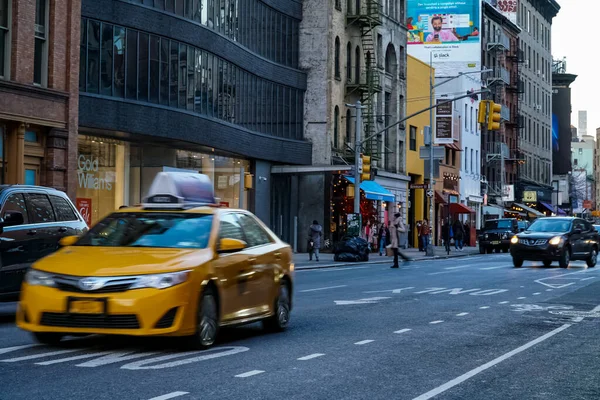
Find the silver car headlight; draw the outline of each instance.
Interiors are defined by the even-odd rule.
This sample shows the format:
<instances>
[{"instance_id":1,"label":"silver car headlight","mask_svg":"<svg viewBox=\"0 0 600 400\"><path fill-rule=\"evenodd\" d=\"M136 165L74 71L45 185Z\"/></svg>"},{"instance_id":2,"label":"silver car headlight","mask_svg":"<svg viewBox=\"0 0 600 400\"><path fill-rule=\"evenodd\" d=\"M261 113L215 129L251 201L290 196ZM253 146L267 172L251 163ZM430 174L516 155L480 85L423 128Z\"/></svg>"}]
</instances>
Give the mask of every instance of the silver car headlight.
<instances>
[{"instance_id":1,"label":"silver car headlight","mask_svg":"<svg viewBox=\"0 0 600 400\"><path fill-rule=\"evenodd\" d=\"M55 287L55 282L53 278L53 275L45 272L33 269L29 269L25 276L25 281L28 285L33 286L38 286Z\"/></svg>"},{"instance_id":2,"label":"silver car headlight","mask_svg":"<svg viewBox=\"0 0 600 400\"><path fill-rule=\"evenodd\" d=\"M136 282L129 288L131 289L150 288L163 289L175 286L185 282L189 277L191 271L181 271L177 272L160 274L148 275L142 275L138 276Z\"/></svg>"}]
</instances>

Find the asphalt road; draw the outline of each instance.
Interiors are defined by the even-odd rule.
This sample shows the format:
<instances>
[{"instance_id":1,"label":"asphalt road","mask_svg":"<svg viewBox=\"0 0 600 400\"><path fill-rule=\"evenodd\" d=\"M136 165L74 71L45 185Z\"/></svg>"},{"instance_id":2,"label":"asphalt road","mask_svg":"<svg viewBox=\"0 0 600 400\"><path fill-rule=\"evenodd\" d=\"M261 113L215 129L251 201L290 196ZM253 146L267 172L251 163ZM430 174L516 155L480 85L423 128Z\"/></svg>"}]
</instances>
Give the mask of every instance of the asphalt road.
<instances>
[{"instance_id":1,"label":"asphalt road","mask_svg":"<svg viewBox=\"0 0 600 400\"><path fill-rule=\"evenodd\" d=\"M225 330L215 349L202 352L180 352L175 341L99 337L73 338L59 348L36 346L30 336L14 327L14 304L0 304L0 399L140 399L420 399L600 399L598 368L600 357L600 267L588 270L583 263L573 263L568 270L528 263L521 269L513 269L509 255L493 254L450 260L423 261L395 270L379 264L296 272L295 306L289 331L265 335L258 324Z\"/></svg>"}]
</instances>

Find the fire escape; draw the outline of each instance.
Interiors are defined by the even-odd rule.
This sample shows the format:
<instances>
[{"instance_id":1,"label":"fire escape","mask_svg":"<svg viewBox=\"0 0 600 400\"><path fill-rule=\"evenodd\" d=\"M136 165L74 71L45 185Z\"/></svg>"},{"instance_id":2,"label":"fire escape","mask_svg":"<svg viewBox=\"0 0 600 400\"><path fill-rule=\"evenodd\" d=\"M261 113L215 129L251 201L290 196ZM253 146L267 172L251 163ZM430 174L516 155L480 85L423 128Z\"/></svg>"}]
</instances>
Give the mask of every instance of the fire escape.
<instances>
[{"instance_id":1,"label":"fire escape","mask_svg":"<svg viewBox=\"0 0 600 400\"><path fill-rule=\"evenodd\" d=\"M487 174L488 186L488 194L492 196L502 198L504 191L506 176L506 162L511 159L511 152L506 139L506 121L511 121L511 110L504 103L505 95L507 88L511 83L511 79L510 72L504 67L506 59L506 55L510 50L510 39L503 31L499 31L487 44L487 53L491 55L493 60L493 65L486 66L494 70L487 77L487 86L491 93L491 100L498 104L502 104L502 109L501 113L503 124L500 131L487 131L486 150L486 162L489 169Z\"/></svg>"},{"instance_id":2,"label":"fire escape","mask_svg":"<svg viewBox=\"0 0 600 400\"><path fill-rule=\"evenodd\" d=\"M508 58L512 61L513 65L511 73L511 82L507 89L508 92L516 94L515 99L516 100L511 111L511 116L510 120L506 122L507 126L513 128L516 132L516 138L515 149L511 149L512 161L517 178L520 177L519 170L525 162L520 150L519 141L522 131L525 127L525 119L521 112L520 103L521 105L521 98L525 92L525 82L521 79L520 68L521 64L524 63L524 51L520 47L517 40L516 48L508 54Z\"/></svg>"},{"instance_id":3,"label":"fire escape","mask_svg":"<svg viewBox=\"0 0 600 400\"><path fill-rule=\"evenodd\" d=\"M364 0L361 2L357 1L357 9L350 10L346 18L347 27L356 26L360 30L362 46L362 56L364 60L364 67L360 72L360 77L347 84L346 91L347 96L355 93L359 94L361 102L364 107L362 116L363 118L363 129L362 138L364 139L372 135L376 132L376 98L375 94L381 92L382 88L380 72L378 70L376 48L376 27L382 24L381 15L382 11L380 2L376 0ZM365 153L371 155L374 160L380 159L380 138L376 137L368 141L364 147Z\"/></svg>"}]
</instances>

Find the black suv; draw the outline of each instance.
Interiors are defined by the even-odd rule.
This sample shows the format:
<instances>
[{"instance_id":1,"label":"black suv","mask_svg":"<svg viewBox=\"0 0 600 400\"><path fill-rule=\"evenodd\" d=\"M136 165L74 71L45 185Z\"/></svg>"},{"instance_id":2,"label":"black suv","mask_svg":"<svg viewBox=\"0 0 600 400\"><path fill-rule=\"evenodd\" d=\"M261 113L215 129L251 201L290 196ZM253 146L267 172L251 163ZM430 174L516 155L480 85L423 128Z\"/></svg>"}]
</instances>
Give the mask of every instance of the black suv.
<instances>
[{"instance_id":1,"label":"black suv","mask_svg":"<svg viewBox=\"0 0 600 400\"><path fill-rule=\"evenodd\" d=\"M519 228L517 219L511 218L503 218L501 219L487 220L479 235L479 250L481 254L490 253L494 250L508 252L510 245L510 239L515 233L519 232Z\"/></svg>"},{"instance_id":2,"label":"black suv","mask_svg":"<svg viewBox=\"0 0 600 400\"><path fill-rule=\"evenodd\" d=\"M591 223L580 218L566 217L548 217L538 219L525 231L512 237L510 249L514 266L518 268L522 266L524 261L542 261L547 268L554 261L558 261L561 268L567 268L571 260L585 260L589 268L596 265L600 239L599 234Z\"/></svg>"},{"instance_id":3,"label":"black suv","mask_svg":"<svg viewBox=\"0 0 600 400\"><path fill-rule=\"evenodd\" d=\"M0 301L10 301L17 300L24 275L33 262L58 250L60 239L66 236L79 235L89 229L83 219L65 193L54 189L34 186L12 185L0 185Z\"/></svg>"}]
</instances>

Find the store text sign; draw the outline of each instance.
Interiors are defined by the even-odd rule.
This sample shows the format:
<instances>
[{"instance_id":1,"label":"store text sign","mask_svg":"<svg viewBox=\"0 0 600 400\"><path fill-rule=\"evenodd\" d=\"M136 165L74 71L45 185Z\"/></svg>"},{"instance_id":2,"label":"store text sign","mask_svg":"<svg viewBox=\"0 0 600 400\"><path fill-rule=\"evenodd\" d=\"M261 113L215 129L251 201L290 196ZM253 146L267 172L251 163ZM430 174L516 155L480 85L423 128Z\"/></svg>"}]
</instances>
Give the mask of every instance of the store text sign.
<instances>
[{"instance_id":1,"label":"store text sign","mask_svg":"<svg viewBox=\"0 0 600 400\"><path fill-rule=\"evenodd\" d=\"M99 158L88 155L80 154L78 158L78 179L79 187L83 189L98 190L105 190L112 191L112 182L104 178L100 177L99 162Z\"/></svg>"},{"instance_id":2,"label":"store text sign","mask_svg":"<svg viewBox=\"0 0 600 400\"><path fill-rule=\"evenodd\" d=\"M77 209L82 216L87 225L90 226L91 224L92 199L88 198L77 198L76 201L76 205Z\"/></svg>"}]
</instances>

